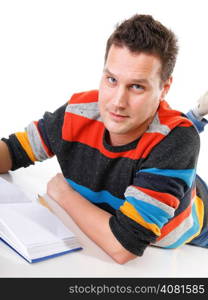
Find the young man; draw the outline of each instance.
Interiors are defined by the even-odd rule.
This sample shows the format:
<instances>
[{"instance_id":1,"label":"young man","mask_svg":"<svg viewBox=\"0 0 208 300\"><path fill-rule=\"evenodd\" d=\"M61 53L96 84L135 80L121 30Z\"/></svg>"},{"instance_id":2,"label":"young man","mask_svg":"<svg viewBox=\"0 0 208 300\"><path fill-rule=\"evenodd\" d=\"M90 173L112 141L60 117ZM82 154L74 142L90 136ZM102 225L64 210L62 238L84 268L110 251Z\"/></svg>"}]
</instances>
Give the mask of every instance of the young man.
<instances>
[{"instance_id":1,"label":"young man","mask_svg":"<svg viewBox=\"0 0 208 300\"><path fill-rule=\"evenodd\" d=\"M73 95L69 101L53 113L45 113L42 119L29 125L24 132L20 132L10 135L8 139L3 138L0 144L0 171L5 172L29 165L56 155L64 175L58 174L49 181L47 189L48 194L62 206L85 233L117 262L122 264L142 254L149 244L167 248L173 248L189 242L201 245L200 233L206 231L207 214L206 191L195 173L199 149L199 135L193 123L182 113L171 109L164 99L172 83L172 76L178 49L175 34L148 15L136 15L119 25L107 41L104 69L99 89ZM199 117L192 112L193 119Z\"/></svg>"}]
</instances>

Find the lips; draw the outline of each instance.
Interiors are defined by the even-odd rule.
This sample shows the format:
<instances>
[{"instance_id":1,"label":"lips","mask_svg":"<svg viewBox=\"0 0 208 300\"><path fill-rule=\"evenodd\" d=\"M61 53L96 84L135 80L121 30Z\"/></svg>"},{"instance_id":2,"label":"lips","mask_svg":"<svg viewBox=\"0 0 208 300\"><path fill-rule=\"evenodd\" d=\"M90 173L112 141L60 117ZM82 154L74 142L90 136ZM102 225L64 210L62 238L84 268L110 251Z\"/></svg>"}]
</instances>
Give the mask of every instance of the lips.
<instances>
[{"instance_id":1,"label":"lips","mask_svg":"<svg viewBox=\"0 0 208 300\"><path fill-rule=\"evenodd\" d=\"M123 115L117 114L113 112L110 112L110 115L114 120L121 121L127 118L129 117L125 115Z\"/></svg>"}]
</instances>

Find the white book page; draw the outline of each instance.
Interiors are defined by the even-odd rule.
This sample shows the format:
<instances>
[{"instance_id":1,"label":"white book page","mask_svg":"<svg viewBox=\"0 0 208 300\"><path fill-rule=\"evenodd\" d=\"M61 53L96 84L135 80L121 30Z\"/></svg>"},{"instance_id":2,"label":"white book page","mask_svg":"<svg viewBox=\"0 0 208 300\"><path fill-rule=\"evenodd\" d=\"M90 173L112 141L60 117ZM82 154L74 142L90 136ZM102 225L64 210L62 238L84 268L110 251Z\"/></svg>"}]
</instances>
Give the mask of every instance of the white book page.
<instances>
[{"instance_id":1,"label":"white book page","mask_svg":"<svg viewBox=\"0 0 208 300\"><path fill-rule=\"evenodd\" d=\"M54 243L59 241L62 239L73 238L74 234L53 214L46 208L41 205L37 203L14 203L5 205L0 203L0 217L8 227L19 240L25 245L30 246L35 244L37 245Z\"/></svg>"},{"instance_id":2,"label":"white book page","mask_svg":"<svg viewBox=\"0 0 208 300\"><path fill-rule=\"evenodd\" d=\"M31 202L31 201L18 186L7 181L1 177L0 178L0 203L8 203Z\"/></svg>"}]
</instances>

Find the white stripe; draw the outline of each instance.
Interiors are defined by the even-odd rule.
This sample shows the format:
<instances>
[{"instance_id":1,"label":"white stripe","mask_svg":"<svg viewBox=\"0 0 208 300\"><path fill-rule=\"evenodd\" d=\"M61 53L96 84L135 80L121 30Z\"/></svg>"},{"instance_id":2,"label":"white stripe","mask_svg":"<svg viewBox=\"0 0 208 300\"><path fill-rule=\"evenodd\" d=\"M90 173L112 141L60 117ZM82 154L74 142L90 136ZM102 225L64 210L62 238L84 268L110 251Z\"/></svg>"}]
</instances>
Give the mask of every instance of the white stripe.
<instances>
[{"instance_id":1,"label":"white stripe","mask_svg":"<svg viewBox=\"0 0 208 300\"><path fill-rule=\"evenodd\" d=\"M157 132L162 134L166 136L167 135L168 135L171 130L170 129L167 125L165 125L161 124L158 116L158 114L157 112L152 122L149 126L148 130L145 132L149 133L153 133Z\"/></svg>"},{"instance_id":2,"label":"white stripe","mask_svg":"<svg viewBox=\"0 0 208 300\"><path fill-rule=\"evenodd\" d=\"M85 117L91 119L99 121L101 121L100 112L99 113L98 103L96 102L92 102L90 103L70 104L68 104L66 108L66 112L72 113L77 115Z\"/></svg>"},{"instance_id":3,"label":"white stripe","mask_svg":"<svg viewBox=\"0 0 208 300\"><path fill-rule=\"evenodd\" d=\"M28 135L29 141L32 149L38 161L42 161L47 159L49 156L45 150L42 144L40 136L35 124L32 121L25 129Z\"/></svg>"},{"instance_id":4,"label":"white stripe","mask_svg":"<svg viewBox=\"0 0 208 300\"><path fill-rule=\"evenodd\" d=\"M166 213L170 215L170 217L173 217L175 212L175 209L156 199L141 191L132 186L131 186L129 187L128 187L125 193L125 197L129 196L143 201L144 202L149 203L161 209L166 212Z\"/></svg>"},{"instance_id":5,"label":"white stripe","mask_svg":"<svg viewBox=\"0 0 208 300\"><path fill-rule=\"evenodd\" d=\"M157 242L153 244L153 245L161 247L167 247L177 242L185 232L186 232L193 226L194 222L192 215L192 212L183 222L167 235L164 238ZM192 233L191 235L193 235Z\"/></svg>"}]
</instances>

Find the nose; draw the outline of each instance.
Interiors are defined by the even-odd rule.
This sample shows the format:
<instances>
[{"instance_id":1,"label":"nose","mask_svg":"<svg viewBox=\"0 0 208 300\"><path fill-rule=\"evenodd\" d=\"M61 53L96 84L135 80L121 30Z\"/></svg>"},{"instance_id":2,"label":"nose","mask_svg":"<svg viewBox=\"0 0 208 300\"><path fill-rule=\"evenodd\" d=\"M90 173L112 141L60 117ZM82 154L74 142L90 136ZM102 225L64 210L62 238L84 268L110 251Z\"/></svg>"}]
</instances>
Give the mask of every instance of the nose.
<instances>
[{"instance_id":1,"label":"nose","mask_svg":"<svg viewBox=\"0 0 208 300\"><path fill-rule=\"evenodd\" d=\"M125 108L127 104L127 96L125 90L122 88L117 88L115 92L112 100L113 100L112 102L115 107L121 108Z\"/></svg>"}]
</instances>

